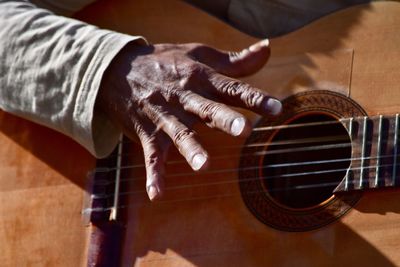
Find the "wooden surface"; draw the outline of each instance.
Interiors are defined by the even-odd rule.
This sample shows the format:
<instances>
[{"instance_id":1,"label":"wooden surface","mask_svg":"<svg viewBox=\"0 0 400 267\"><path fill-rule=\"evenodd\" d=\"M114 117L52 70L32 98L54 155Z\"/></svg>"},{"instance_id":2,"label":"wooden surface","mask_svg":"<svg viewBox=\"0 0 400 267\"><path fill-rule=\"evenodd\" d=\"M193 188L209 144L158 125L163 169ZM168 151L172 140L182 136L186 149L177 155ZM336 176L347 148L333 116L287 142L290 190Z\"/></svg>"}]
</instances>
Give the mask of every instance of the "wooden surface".
<instances>
[{"instance_id":1,"label":"wooden surface","mask_svg":"<svg viewBox=\"0 0 400 267\"><path fill-rule=\"evenodd\" d=\"M51 130L0 111L0 214L0 238L1 242L0 259L0 265L5 267L38 266L82 266L86 261L86 241L89 236L80 214L82 207L86 176L88 171L93 169L95 161L83 148L64 136Z\"/></svg>"},{"instance_id":2,"label":"wooden surface","mask_svg":"<svg viewBox=\"0 0 400 267\"><path fill-rule=\"evenodd\" d=\"M129 209L129 222L124 254L125 266L355 266L400 266L399 242L400 236L400 195L395 191L365 194L357 206L339 221L321 229L303 233L285 233L267 227L256 220L244 205L239 192L236 173L212 174L173 176L178 173L191 173L189 168L184 163L167 165L167 188L179 186L183 189L169 190L161 203L149 203L144 192L144 169L135 169L132 175L137 181L130 190L134 191ZM282 99L297 92L315 89L327 89L342 93L354 99L371 115L397 113L400 105L399 75L400 19L400 5L396 3L376 3L371 5L356 7L331 15L288 35L271 41L272 55L269 63L257 74L244 80ZM136 35L143 34L151 43L168 42L203 42L226 50L239 50L257 40L231 28L223 23L178 1L121 1L112 6L103 5L90 15L86 14L85 19L101 26ZM229 150L218 147L242 144L244 140L233 139L221 133L210 134L209 130L200 127L203 142L213 158L211 170L237 168L240 146ZM234 155L228 160L218 160L218 156L227 154ZM170 160L183 160L174 151L170 156ZM133 162L142 162L139 155ZM234 196L215 197L229 194ZM213 187L205 185L213 182ZM256 116L249 114L256 121Z\"/></svg>"},{"instance_id":3,"label":"wooden surface","mask_svg":"<svg viewBox=\"0 0 400 267\"><path fill-rule=\"evenodd\" d=\"M321 229L303 233L286 233L269 228L256 220L244 205L239 192L236 172L220 174L208 173L193 175L186 163L167 165L167 187L181 186L177 190L168 190L162 203L150 203L144 191L144 168L135 168L129 178L135 179L125 190L133 191L127 211L129 220L124 248L123 266L389 266L400 265L399 243L400 235L400 194L395 191L366 194L355 208L339 221ZM78 145L51 131L0 112L0 237L1 243L0 266L85 266L87 230L81 222L80 213L86 172L94 167L94 159ZM400 24L400 5L395 3L377 3L372 5L353 8L327 17L285 37L272 40L272 56L268 65L257 74L244 80L281 98L303 91L314 89L327 89L343 93L357 101L370 115L396 113L400 106L399 74L400 35L398 31ZM101 26L133 34L142 34L151 42L203 42L224 49L240 49L256 40L179 1L139 0L130 2L114 1L92 7L78 16ZM210 170L231 169L237 168L242 139L236 139L199 127L203 142L214 159ZM140 164L142 160L139 148L133 147L136 156L131 161ZM182 161L177 152L173 151L168 159ZM227 160L218 160L218 156L233 155ZM247 113L254 121L258 118L253 114ZM181 176L172 176L181 173L189 173ZM227 151L227 146L236 146Z\"/></svg>"}]
</instances>

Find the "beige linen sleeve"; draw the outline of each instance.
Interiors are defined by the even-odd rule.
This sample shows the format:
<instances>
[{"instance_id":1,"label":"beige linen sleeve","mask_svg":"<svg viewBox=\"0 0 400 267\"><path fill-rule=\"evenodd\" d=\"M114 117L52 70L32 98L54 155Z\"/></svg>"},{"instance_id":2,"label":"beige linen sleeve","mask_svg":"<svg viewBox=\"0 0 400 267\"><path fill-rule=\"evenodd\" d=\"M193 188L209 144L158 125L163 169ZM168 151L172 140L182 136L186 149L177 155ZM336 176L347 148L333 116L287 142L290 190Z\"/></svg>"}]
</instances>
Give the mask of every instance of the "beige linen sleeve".
<instances>
[{"instance_id":1,"label":"beige linen sleeve","mask_svg":"<svg viewBox=\"0 0 400 267\"><path fill-rule=\"evenodd\" d=\"M47 10L39 8L30 2L18 1L0 1L0 108L4 110L59 131L73 138L97 157L104 157L112 151L118 140L119 132L106 118L94 114L95 99L99 88L103 73L116 54L129 42L138 41L145 43L144 39L101 29L75 20L55 15Z\"/></svg>"}]
</instances>

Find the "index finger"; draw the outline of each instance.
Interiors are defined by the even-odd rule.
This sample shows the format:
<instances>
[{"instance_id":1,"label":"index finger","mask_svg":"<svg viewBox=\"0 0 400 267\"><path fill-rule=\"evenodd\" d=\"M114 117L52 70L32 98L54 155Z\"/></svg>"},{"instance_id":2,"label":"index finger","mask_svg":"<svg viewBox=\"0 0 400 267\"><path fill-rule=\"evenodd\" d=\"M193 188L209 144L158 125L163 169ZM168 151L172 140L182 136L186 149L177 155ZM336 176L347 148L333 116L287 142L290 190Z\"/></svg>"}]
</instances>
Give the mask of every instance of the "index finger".
<instances>
[{"instance_id":1,"label":"index finger","mask_svg":"<svg viewBox=\"0 0 400 267\"><path fill-rule=\"evenodd\" d=\"M266 114L275 115L279 114L281 112L282 106L281 102L277 99L265 93L258 89L253 87L248 84L243 82L223 75L215 72L212 72L209 76L209 80L211 88L208 88L211 90L217 95L226 103L231 105L248 109L252 110L262 115Z\"/></svg>"}]
</instances>

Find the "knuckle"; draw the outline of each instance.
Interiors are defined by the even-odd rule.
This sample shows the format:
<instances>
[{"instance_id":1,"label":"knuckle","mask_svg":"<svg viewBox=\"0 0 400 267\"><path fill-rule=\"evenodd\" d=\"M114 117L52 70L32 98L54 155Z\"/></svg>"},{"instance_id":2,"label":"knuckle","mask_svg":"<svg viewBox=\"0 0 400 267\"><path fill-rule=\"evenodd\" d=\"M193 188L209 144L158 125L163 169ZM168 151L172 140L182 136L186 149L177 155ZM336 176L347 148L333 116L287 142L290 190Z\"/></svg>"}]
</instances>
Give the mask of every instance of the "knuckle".
<instances>
[{"instance_id":1,"label":"knuckle","mask_svg":"<svg viewBox=\"0 0 400 267\"><path fill-rule=\"evenodd\" d=\"M152 126L152 125L145 122L141 120L136 119L132 119L132 124L129 126L133 128L128 129L128 132L131 132L130 129L132 129L132 133L136 133L136 135L139 139L143 147L146 145L146 147L151 147L154 142L154 137L151 136Z\"/></svg>"},{"instance_id":2,"label":"knuckle","mask_svg":"<svg viewBox=\"0 0 400 267\"><path fill-rule=\"evenodd\" d=\"M150 103L158 103L163 97L161 92L159 91L161 90L154 90L150 92L144 96L144 100L145 100Z\"/></svg>"},{"instance_id":3,"label":"knuckle","mask_svg":"<svg viewBox=\"0 0 400 267\"><path fill-rule=\"evenodd\" d=\"M181 66L180 76L179 83L179 87L186 90L190 90L198 86L198 84L207 79L207 74L205 69L201 64L194 62L190 62L192 63L185 64Z\"/></svg>"},{"instance_id":4,"label":"knuckle","mask_svg":"<svg viewBox=\"0 0 400 267\"><path fill-rule=\"evenodd\" d=\"M166 103L175 103L179 100L180 96L182 90L178 90L176 86L171 84L166 84L165 87L163 94L163 102Z\"/></svg>"},{"instance_id":5,"label":"knuckle","mask_svg":"<svg viewBox=\"0 0 400 267\"><path fill-rule=\"evenodd\" d=\"M159 158L158 153L154 152L152 153L146 158L146 162L148 166L153 167L157 165L158 165L159 161Z\"/></svg>"},{"instance_id":6,"label":"knuckle","mask_svg":"<svg viewBox=\"0 0 400 267\"><path fill-rule=\"evenodd\" d=\"M192 95L193 94L189 91L178 91L180 92L176 92L176 95L178 99L178 102L183 105L188 104L186 103L190 103Z\"/></svg>"},{"instance_id":7,"label":"knuckle","mask_svg":"<svg viewBox=\"0 0 400 267\"><path fill-rule=\"evenodd\" d=\"M165 102L165 100L161 91L159 90L151 90L151 91L144 92L138 101L138 107L141 108L149 104L157 104L163 101L164 100Z\"/></svg>"},{"instance_id":8,"label":"knuckle","mask_svg":"<svg viewBox=\"0 0 400 267\"><path fill-rule=\"evenodd\" d=\"M262 101L264 97L264 95L260 92L256 90L249 85L237 80L223 80L225 81L221 81L218 85L223 94L230 97L235 98L240 98L243 103L248 107L255 107L259 105Z\"/></svg>"},{"instance_id":9,"label":"knuckle","mask_svg":"<svg viewBox=\"0 0 400 267\"><path fill-rule=\"evenodd\" d=\"M235 62L239 60L243 57L243 51L238 51L240 52L234 51L230 51L229 50L228 55L230 62Z\"/></svg>"},{"instance_id":10,"label":"knuckle","mask_svg":"<svg viewBox=\"0 0 400 267\"><path fill-rule=\"evenodd\" d=\"M173 138L175 144L178 145L182 144L183 143L190 138L191 138L195 135L194 134L191 130L187 128L182 128L184 129L179 129L176 131L175 132Z\"/></svg>"},{"instance_id":11,"label":"knuckle","mask_svg":"<svg viewBox=\"0 0 400 267\"><path fill-rule=\"evenodd\" d=\"M151 168L156 166L159 165L161 157L159 151L153 148L150 148L150 151L147 152L145 156L145 160L146 166L151 167ZM144 144L144 146L148 145L150 144Z\"/></svg>"},{"instance_id":12,"label":"knuckle","mask_svg":"<svg viewBox=\"0 0 400 267\"><path fill-rule=\"evenodd\" d=\"M221 108L220 106L216 104L211 102L200 104L199 111L201 118L207 122L211 121L215 118L217 113L219 112Z\"/></svg>"},{"instance_id":13,"label":"knuckle","mask_svg":"<svg viewBox=\"0 0 400 267\"><path fill-rule=\"evenodd\" d=\"M226 80L222 82L220 86L222 89L223 93L229 96L234 97L240 94L242 90L242 87L241 82L234 80L230 80L226 81Z\"/></svg>"},{"instance_id":14,"label":"knuckle","mask_svg":"<svg viewBox=\"0 0 400 267\"><path fill-rule=\"evenodd\" d=\"M189 76L187 77L182 77L179 81L179 87L185 90L185 91L190 89L193 83L193 77ZM183 94L181 93L177 93L181 95Z\"/></svg>"},{"instance_id":15,"label":"knuckle","mask_svg":"<svg viewBox=\"0 0 400 267\"><path fill-rule=\"evenodd\" d=\"M194 79L195 78L200 78L204 76L205 74L205 69L202 65L197 62L192 62L188 64L187 63L184 67L186 72L187 77Z\"/></svg>"},{"instance_id":16,"label":"knuckle","mask_svg":"<svg viewBox=\"0 0 400 267\"><path fill-rule=\"evenodd\" d=\"M262 93L252 89L248 88L247 90L244 90L241 96L243 102L249 107L255 107L259 105L262 101L264 96L263 95Z\"/></svg>"},{"instance_id":17,"label":"knuckle","mask_svg":"<svg viewBox=\"0 0 400 267\"><path fill-rule=\"evenodd\" d=\"M133 126L133 128L139 138L143 139L145 137L146 133L143 127L140 123L134 123Z\"/></svg>"}]
</instances>

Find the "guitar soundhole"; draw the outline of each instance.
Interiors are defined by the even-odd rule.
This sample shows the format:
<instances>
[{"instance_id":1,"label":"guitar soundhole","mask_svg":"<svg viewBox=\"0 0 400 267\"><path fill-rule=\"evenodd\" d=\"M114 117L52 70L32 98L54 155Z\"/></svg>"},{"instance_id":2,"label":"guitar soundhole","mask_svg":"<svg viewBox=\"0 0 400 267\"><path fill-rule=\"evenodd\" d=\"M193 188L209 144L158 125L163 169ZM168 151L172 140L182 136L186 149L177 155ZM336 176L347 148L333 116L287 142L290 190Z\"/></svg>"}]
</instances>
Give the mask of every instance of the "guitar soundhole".
<instances>
[{"instance_id":1,"label":"guitar soundhole","mask_svg":"<svg viewBox=\"0 0 400 267\"><path fill-rule=\"evenodd\" d=\"M263 180L266 189L271 197L278 203L290 208L299 209L312 207L322 203L330 198L334 189L341 181L345 175L346 171L350 164L351 150L351 142L348 134L345 128L333 117L323 114L309 114L291 121L288 128L284 128L277 131L267 148L261 167Z\"/></svg>"},{"instance_id":2,"label":"guitar soundhole","mask_svg":"<svg viewBox=\"0 0 400 267\"><path fill-rule=\"evenodd\" d=\"M351 141L347 131L338 119L367 115L358 104L348 97L340 94L328 91L310 91L291 96L283 101L283 112L278 116L264 117L255 125L255 129L246 141L241 154L239 173L239 185L243 201L252 214L260 221L267 225L283 231L306 231L316 229L333 222L339 218L352 208L361 197L361 191L356 191L338 195L333 194L333 190L342 181L350 164L351 152Z\"/></svg>"}]
</instances>

